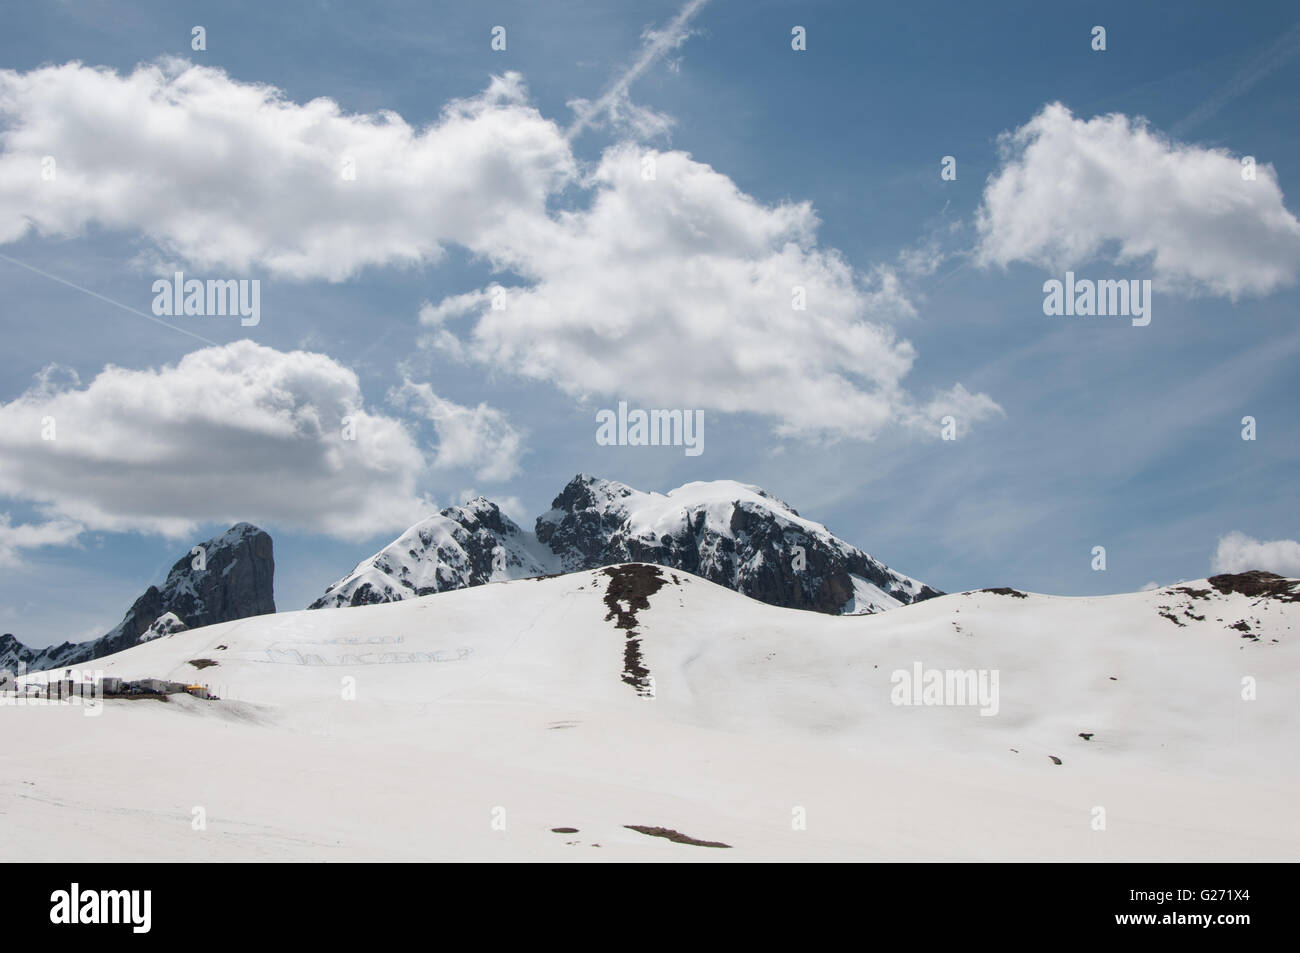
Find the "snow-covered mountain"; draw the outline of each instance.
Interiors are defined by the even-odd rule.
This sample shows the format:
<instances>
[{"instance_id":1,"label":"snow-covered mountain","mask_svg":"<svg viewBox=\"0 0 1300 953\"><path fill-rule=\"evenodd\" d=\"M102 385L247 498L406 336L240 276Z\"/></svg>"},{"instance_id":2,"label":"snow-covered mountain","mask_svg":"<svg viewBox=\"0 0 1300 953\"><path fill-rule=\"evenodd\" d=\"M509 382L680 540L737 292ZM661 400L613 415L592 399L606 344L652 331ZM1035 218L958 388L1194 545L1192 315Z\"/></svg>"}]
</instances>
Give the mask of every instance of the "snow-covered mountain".
<instances>
[{"instance_id":1,"label":"snow-covered mountain","mask_svg":"<svg viewBox=\"0 0 1300 953\"><path fill-rule=\"evenodd\" d=\"M421 522L330 587L311 609L387 602L496 581L602 567L630 561L653 563L702 577L769 604L838 614L868 614L931 598L939 592L892 569L829 532L824 525L801 517L792 507L755 486L729 481L693 482L664 494L639 491L621 483L581 474L570 481L528 533L483 497Z\"/></svg>"},{"instance_id":2,"label":"snow-covered mountain","mask_svg":"<svg viewBox=\"0 0 1300 953\"><path fill-rule=\"evenodd\" d=\"M314 609L384 603L510 579L533 577L550 573L556 563L531 534L521 529L492 502L480 497L459 506L453 506L414 525L385 548L356 566L353 571L332 585L309 608Z\"/></svg>"},{"instance_id":3,"label":"snow-covered mountain","mask_svg":"<svg viewBox=\"0 0 1300 953\"><path fill-rule=\"evenodd\" d=\"M885 860L1300 860L1297 688L1300 684L1300 582L1260 573L1221 576L1148 592L1089 598L1052 597L1006 589L953 594L861 618L802 612L769 606L687 573L645 564L627 564L334 612L291 612L198 628L143 643L93 664L108 676L209 683L223 700L104 701L95 719L78 707L0 707L13 770L0 773L0 808L9 860ZM993 688L987 699L952 692L963 685ZM205 808L205 830L189 823L196 804Z\"/></svg>"},{"instance_id":4,"label":"snow-covered mountain","mask_svg":"<svg viewBox=\"0 0 1300 953\"><path fill-rule=\"evenodd\" d=\"M30 649L11 634L0 635L0 669L37 671L80 664L177 631L275 612L273 590L274 562L271 536L248 522L240 522L218 536L198 545L201 555L192 549L173 564L161 588L152 585L136 600L118 625L101 638L81 643L68 642L42 649Z\"/></svg>"},{"instance_id":5,"label":"snow-covered mountain","mask_svg":"<svg viewBox=\"0 0 1300 953\"><path fill-rule=\"evenodd\" d=\"M624 484L580 474L553 501L551 510L537 519L535 536L557 556L566 572L632 561L658 564L691 573L769 604L831 613L866 614L923 600L941 593L890 568L829 532L822 524L802 518L794 508L755 486L729 481L693 482L664 494L640 492Z\"/></svg>"}]
</instances>

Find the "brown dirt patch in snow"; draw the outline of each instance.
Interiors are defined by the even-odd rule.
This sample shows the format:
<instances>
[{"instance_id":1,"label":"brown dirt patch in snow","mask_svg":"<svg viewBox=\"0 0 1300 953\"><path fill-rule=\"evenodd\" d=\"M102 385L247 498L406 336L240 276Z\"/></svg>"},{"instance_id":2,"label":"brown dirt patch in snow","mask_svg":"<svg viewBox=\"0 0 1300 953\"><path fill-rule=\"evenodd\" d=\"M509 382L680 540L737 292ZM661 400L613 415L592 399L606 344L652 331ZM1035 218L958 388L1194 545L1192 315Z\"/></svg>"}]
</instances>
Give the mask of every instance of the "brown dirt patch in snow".
<instances>
[{"instance_id":1,"label":"brown dirt patch in snow","mask_svg":"<svg viewBox=\"0 0 1300 953\"><path fill-rule=\"evenodd\" d=\"M1300 594L1295 591L1297 580L1289 579L1266 571L1250 571L1238 574L1222 574L1211 577L1207 580L1220 594L1239 593L1247 596L1272 598L1284 602L1300 602Z\"/></svg>"},{"instance_id":2,"label":"brown dirt patch in snow","mask_svg":"<svg viewBox=\"0 0 1300 953\"><path fill-rule=\"evenodd\" d=\"M660 567L645 564L626 564L601 569L609 578L604 601L608 609L605 621L614 621L615 627L625 631L624 666L621 679L643 697L653 697L651 673L644 663L636 630L638 611L649 608L649 596L659 591L666 583Z\"/></svg>"},{"instance_id":3,"label":"brown dirt patch in snow","mask_svg":"<svg viewBox=\"0 0 1300 953\"><path fill-rule=\"evenodd\" d=\"M636 825L623 825L627 828L649 836L664 838L676 843L694 846L731 849L731 845L720 842L712 842L697 839L668 828Z\"/></svg>"},{"instance_id":4,"label":"brown dirt patch in snow","mask_svg":"<svg viewBox=\"0 0 1300 953\"><path fill-rule=\"evenodd\" d=\"M1005 595L1023 599L1027 598L1027 593L1008 587L1000 587L996 588L985 588L979 592L1001 595Z\"/></svg>"},{"instance_id":5,"label":"brown dirt patch in snow","mask_svg":"<svg viewBox=\"0 0 1300 953\"><path fill-rule=\"evenodd\" d=\"M628 564L603 568L602 572L610 578L604 601L609 611L605 617L606 621L616 619L615 628L630 630L635 628L637 621L637 611L649 608L648 598L666 584L660 567L644 564ZM622 608L621 603L627 603L627 609Z\"/></svg>"},{"instance_id":6,"label":"brown dirt patch in snow","mask_svg":"<svg viewBox=\"0 0 1300 953\"><path fill-rule=\"evenodd\" d=\"M220 663L214 660L205 658L201 659L190 660L188 664L190 664L201 670L207 667L216 666Z\"/></svg>"},{"instance_id":7,"label":"brown dirt patch in snow","mask_svg":"<svg viewBox=\"0 0 1300 953\"><path fill-rule=\"evenodd\" d=\"M640 640L629 635L625 640L624 653L624 668L621 679L635 689L640 696L647 697L653 697L652 683L649 670L644 664L640 648Z\"/></svg>"}]
</instances>

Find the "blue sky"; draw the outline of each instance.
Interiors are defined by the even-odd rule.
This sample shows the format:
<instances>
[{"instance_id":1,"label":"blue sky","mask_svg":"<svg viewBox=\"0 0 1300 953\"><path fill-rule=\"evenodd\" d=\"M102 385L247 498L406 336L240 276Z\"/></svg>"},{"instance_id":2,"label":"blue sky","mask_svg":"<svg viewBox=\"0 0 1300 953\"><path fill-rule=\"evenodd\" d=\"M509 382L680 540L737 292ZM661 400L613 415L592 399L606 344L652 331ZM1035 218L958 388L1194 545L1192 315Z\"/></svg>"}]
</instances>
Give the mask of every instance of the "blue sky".
<instances>
[{"instance_id":1,"label":"blue sky","mask_svg":"<svg viewBox=\"0 0 1300 953\"><path fill-rule=\"evenodd\" d=\"M0 46L0 267L6 345L1 352L0 557L6 560L0 627L33 645L98 636L191 544L245 518L276 538L278 606L299 609L427 510L482 492L527 525L580 470L657 491L708 478L756 483L902 572L947 591L1003 584L1064 595L1126 591L1250 564L1296 575L1297 351L1300 20L1291 4L877 4L709 1L671 32L682 3L303 4L55 3L14 8ZM250 329L227 317L165 318L216 347L205 359L203 342L85 293L149 314L153 280L177 267L194 276L261 280L262 321ZM618 402L705 410L705 451L596 445L595 411ZM1153 280L1152 322L1044 316L1042 283L1070 269L1083 278ZM338 142L360 151L362 200L312 178ZM338 464L334 411L350 401L367 413L360 457ZM59 409L59 462L30 437L32 418ZM617 84L644 53L647 66L570 138L575 116ZM788 313L790 271L809 274L809 310ZM499 284L512 296L501 316L469 296ZM628 164L650 153L660 172L647 193ZM960 418L958 440L938 439L944 412ZM47 153L59 163L54 184L35 174ZM1245 155L1258 162L1253 182L1234 174ZM207 50L190 50L193 25L205 26ZM1240 439L1244 415L1257 418L1257 440ZM793 26L807 28L807 50L791 50ZM956 157L957 179L940 179L941 158ZM506 27L506 50L490 49L493 26ZM1106 50L1090 49L1093 26L1106 27ZM1106 572L1091 569L1097 545L1106 547Z\"/></svg>"}]
</instances>

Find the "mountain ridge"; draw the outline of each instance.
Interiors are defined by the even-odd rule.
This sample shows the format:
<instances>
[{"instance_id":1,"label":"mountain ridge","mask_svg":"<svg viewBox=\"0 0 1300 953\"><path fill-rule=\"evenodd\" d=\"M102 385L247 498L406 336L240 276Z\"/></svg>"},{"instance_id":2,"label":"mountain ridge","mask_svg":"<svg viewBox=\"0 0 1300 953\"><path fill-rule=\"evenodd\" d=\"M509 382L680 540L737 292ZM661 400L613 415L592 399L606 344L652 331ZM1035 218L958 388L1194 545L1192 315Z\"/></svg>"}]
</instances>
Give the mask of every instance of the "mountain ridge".
<instances>
[{"instance_id":1,"label":"mountain ridge","mask_svg":"<svg viewBox=\"0 0 1300 953\"><path fill-rule=\"evenodd\" d=\"M309 608L335 608L388 602L510 579L527 578L633 562L646 562L697 575L769 604L833 614L869 614L941 595L939 591L892 569L757 486L726 480L690 482L665 494L640 491L620 482L580 473L570 480L528 532L518 525L483 496L421 521L330 586Z\"/></svg>"}]
</instances>

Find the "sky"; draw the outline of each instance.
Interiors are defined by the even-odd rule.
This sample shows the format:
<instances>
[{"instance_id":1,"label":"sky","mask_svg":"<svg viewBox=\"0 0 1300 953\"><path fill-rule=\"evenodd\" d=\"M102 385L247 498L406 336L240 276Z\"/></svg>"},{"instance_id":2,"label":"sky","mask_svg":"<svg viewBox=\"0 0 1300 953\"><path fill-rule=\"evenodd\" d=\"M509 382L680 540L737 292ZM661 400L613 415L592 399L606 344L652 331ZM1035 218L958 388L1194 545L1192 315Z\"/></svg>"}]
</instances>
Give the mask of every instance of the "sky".
<instances>
[{"instance_id":1,"label":"sky","mask_svg":"<svg viewBox=\"0 0 1300 953\"><path fill-rule=\"evenodd\" d=\"M1300 15L1291 3L854 4L846 2L424 3L11 3L0 43L0 316L0 628L35 646L99 636L193 544L247 519L275 537L277 606L299 609L422 516L482 493L527 528L577 472L662 492L694 480L730 479L760 486L894 568L947 592L997 585L1071 596L1112 593L1254 567L1300 576L1300 512L1296 492L1300 274ZM704 451L598 443L596 414L619 405L703 412ZM258 281L257 316L157 313L155 281ZM1127 314L1045 314L1048 284L1135 281Z\"/></svg>"}]
</instances>

